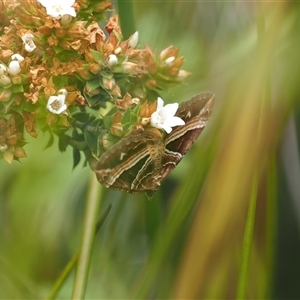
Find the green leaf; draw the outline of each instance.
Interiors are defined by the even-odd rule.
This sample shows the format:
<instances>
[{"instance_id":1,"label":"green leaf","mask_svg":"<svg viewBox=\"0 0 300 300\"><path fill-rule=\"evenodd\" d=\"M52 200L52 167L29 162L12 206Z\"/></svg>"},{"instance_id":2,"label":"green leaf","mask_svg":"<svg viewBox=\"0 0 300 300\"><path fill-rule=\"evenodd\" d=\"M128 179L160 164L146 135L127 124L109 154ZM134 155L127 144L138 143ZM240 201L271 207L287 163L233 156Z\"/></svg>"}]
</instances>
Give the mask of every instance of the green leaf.
<instances>
[{"instance_id":1,"label":"green leaf","mask_svg":"<svg viewBox=\"0 0 300 300\"><path fill-rule=\"evenodd\" d=\"M130 123L131 121L131 111L132 110L128 109L124 112L121 122L122 126L123 125L127 123Z\"/></svg>"},{"instance_id":2,"label":"green leaf","mask_svg":"<svg viewBox=\"0 0 300 300\"><path fill-rule=\"evenodd\" d=\"M110 129L113 122L113 117L109 115L105 115L107 116L103 117L103 120L105 128L108 130Z\"/></svg>"},{"instance_id":3,"label":"green leaf","mask_svg":"<svg viewBox=\"0 0 300 300\"><path fill-rule=\"evenodd\" d=\"M50 134L50 137L48 142L46 146L45 145L45 149L49 148L53 145L54 141L54 135L52 134Z\"/></svg>"},{"instance_id":4,"label":"green leaf","mask_svg":"<svg viewBox=\"0 0 300 300\"><path fill-rule=\"evenodd\" d=\"M75 168L79 163L81 158L80 151L75 148L73 148L73 169L75 169Z\"/></svg>"},{"instance_id":5,"label":"green leaf","mask_svg":"<svg viewBox=\"0 0 300 300\"><path fill-rule=\"evenodd\" d=\"M56 86L54 87L60 88L64 87L68 85L68 76L62 76L64 75L60 76L53 77L53 84Z\"/></svg>"},{"instance_id":6,"label":"green leaf","mask_svg":"<svg viewBox=\"0 0 300 300\"><path fill-rule=\"evenodd\" d=\"M97 143L98 141L96 136L88 131L84 130L84 137L86 141L88 146L91 150L92 152L96 153L97 151Z\"/></svg>"},{"instance_id":7,"label":"green leaf","mask_svg":"<svg viewBox=\"0 0 300 300\"><path fill-rule=\"evenodd\" d=\"M36 108L36 104L34 104L31 102L25 102L23 110L29 112L33 112Z\"/></svg>"},{"instance_id":8,"label":"green leaf","mask_svg":"<svg viewBox=\"0 0 300 300\"><path fill-rule=\"evenodd\" d=\"M59 140L58 145L59 149L61 152L65 152L68 145L69 145L69 141L70 137L66 135L61 135L63 136L59 136Z\"/></svg>"},{"instance_id":9,"label":"green leaf","mask_svg":"<svg viewBox=\"0 0 300 300\"><path fill-rule=\"evenodd\" d=\"M103 56L99 51L91 50L90 51L92 55L92 56L97 63L101 63L102 65L103 60Z\"/></svg>"},{"instance_id":10,"label":"green leaf","mask_svg":"<svg viewBox=\"0 0 300 300\"><path fill-rule=\"evenodd\" d=\"M24 88L22 84L13 84L11 87L11 91L14 93L22 93L24 92Z\"/></svg>"},{"instance_id":11,"label":"green leaf","mask_svg":"<svg viewBox=\"0 0 300 300\"><path fill-rule=\"evenodd\" d=\"M87 91L88 90L94 90L100 87L101 85L100 81L97 77L96 79L90 80L86 82Z\"/></svg>"},{"instance_id":12,"label":"green leaf","mask_svg":"<svg viewBox=\"0 0 300 300\"><path fill-rule=\"evenodd\" d=\"M5 113L7 113L11 105L14 101L15 99L15 95L12 95L10 99L8 101L4 102L1 103L3 104L5 111Z\"/></svg>"}]
</instances>

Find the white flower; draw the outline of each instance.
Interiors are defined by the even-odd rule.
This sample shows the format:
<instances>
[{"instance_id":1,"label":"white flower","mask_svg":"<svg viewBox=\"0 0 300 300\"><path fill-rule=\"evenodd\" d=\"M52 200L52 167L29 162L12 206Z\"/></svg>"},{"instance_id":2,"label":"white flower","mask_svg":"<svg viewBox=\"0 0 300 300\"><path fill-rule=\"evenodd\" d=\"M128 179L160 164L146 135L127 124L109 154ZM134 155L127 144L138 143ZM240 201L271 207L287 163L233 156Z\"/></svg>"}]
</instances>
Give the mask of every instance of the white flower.
<instances>
[{"instance_id":1,"label":"white flower","mask_svg":"<svg viewBox=\"0 0 300 300\"><path fill-rule=\"evenodd\" d=\"M0 152L4 152L8 149L8 145L4 143L2 144L0 144Z\"/></svg>"},{"instance_id":2,"label":"white flower","mask_svg":"<svg viewBox=\"0 0 300 300\"><path fill-rule=\"evenodd\" d=\"M129 39L128 43L129 47L134 48L137 46L138 42L139 35L137 30Z\"/></svg>"},{"instance_id":3,"label":"white flower","mask_svg":"<svg viewBox=\"0 0 300 300\"><path fill-rule=\"evenodd\" d=\"M58 92L58 96L50 96L47 103L46 107L51 113L56 114L60 114L63 112L67 109L67 105L65 104L65 100L67 95L67 91L64 89L60 89Z\"/></svg>"},{"instance_id":4,"label":"white flower","mask_svg":"<svg viewBox=\"0 0 300 300\"><path fill-rule=\"evenodd\" d=\"M69 15L73 17L76 17L76 13L74 8L72 6L75 2L75 0L38 0L46 9L47 14L52 17L56 19L60 19L61 18L65 15Z\"/></svg>"},{"instance_id":5,"label":"white flower","mask_svg":"<svg viewBox=\"0 0 300 300\"><path fill-rule=\"evenodd\" d=\"M21 55L17 53L15 55L14 53L11 57L11 60L14 61L18 61L20 64L24 59L25 58Z\"/></svg>"},{"instance_id":6,"label":"white flower","mask_svg":"<svg viewBox=\"0 0 300 300\"><path fill-rule=\"evenodd\" d=\"M159 97L158 96L157 103L157 107L156 111L152 114L150 118L150 125L159 129L163 129L168 133L172 132L172 127L184 125L186 123L180 118L175 116L177 110L179 105L178 103L168 104L164 107L164 101Z\"/></svg>"},{"instance_id":7,"label":"white flower","mask_svg":"<svg viewBox=\"0 0 300 300\"><path fill-rule=\"evenodd\" d=\"M116 65L118 63L118 59L116 55L114 54L110 54L108 58L108 65L111 66Z\"/></svg>"},{"instance_id":8,"label":"white flower","mask_svg":"<svg viewBox=\"0 0 300 300\"><path fill-rule=\"evenodd\" d=\"M7 68L4 64L0 64L0 75L3 75L5 72L6 74Z\"/></svg>"},{"instance_id":9,"label":"white flower","mask_svg":"<svg viewBox=\"0 0 300 300\"><path fill-rule=\"evenodd\" d=\"M7 70L9 74L14 76L15 75L19 74L21 71L21 70L20 66L19 61L15 60L12 60L9 64L8 69L9 70Z\"/></svg>"},{"instance_id":10,"label":"white flower","mask_svg":"<svg viewBox=\"0 0 300 300\"><path fill-rule=\"evenodd\" d=\"M11 84L11 80L10 77L6 76L8 75L2 74L4 75L0 75L0 84L4 85L8 85Z\"/></svg>"},{"instance_id":11,"label":"white flower","mask_svg":"<svg viewBox=\"0 0 300 300\"><path fill-rule=\"evenodd\" d=\"M121 53L122 52L122 48L121 47L117 47L114 51L114 55L115 53L116 55Z\"/></svg>"},{"instance_id":12,"label":"white flower","mask_svg":"<svg viewBox=\"0 0 300 300\"><path fill-rule=\"evenodd\" d=\"M30 32L29 31L27 32L21 37L23 42L25 46L24 46L26 51L28 52L32 52L36 47L35 43L33 41L34 35Z\"/></svg>"},{"instance_id":13,"label":"white flower","mask_svg":"<svg viewBox=\"0 0 300 300\"><path fill-rule=\"evenodd\" d=\"M171 56L165 60L165 62L168 66L172 66L173 62L174 62L175 58L174 56Z\"/></svg>"}]
</instances>

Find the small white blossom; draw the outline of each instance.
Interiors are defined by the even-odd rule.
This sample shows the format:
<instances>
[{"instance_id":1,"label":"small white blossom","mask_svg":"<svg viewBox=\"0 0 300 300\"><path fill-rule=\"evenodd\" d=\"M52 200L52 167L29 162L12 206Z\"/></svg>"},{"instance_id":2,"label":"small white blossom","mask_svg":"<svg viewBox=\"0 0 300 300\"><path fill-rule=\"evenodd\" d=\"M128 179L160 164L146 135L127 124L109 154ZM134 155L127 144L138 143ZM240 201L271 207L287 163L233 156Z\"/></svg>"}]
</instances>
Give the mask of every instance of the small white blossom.
<instances>
[{"instance_id":1,"label":"small white blossom","mask_svg":"<svg viewBox=\"0 0 300 300\"><path fill-rule=\"evenodd\" d=\"M71 23L72 19L72 16L68 14L66 14L62 16L60 20L61 25L66 26Z\"/></svg>"},{"instance_id":2,"label":"small white blossom","mask_svg":"<svg viewBox=\"0 0 300 300\"><path fill-rule=\"evenodd\" d=\"M15 75L19 74L21 71L20 65L18 61L14 60L12 60L9 64L8 68L8 72L9 74L14 76Z\"/></svg>"},{"instance_id":3,"label":"small white blossom","mask_svg":"<svg viewBox=\"0 0 300 300\"><path fill-rule=\"evenodd\" d=\"M7 72L7 68L4 64L0 64L0 75L2 75Z\"/></svg>"},{"instance_id":4,"label":"small white blossom","mask_svg":"<svg viewBox=\"0 0 300 300\"><path fill-rule=\"evenodd\" d=\"M176 80L181 81L182 81L187 77L191 75L191 73L187 71L183 70L179 70L178 74L177 75Z\"/></svg>"},{"instance_id":5,"label":"small white blossom","mask_svg":"<svg viewBox=\"0 0 300 300\"><path fill-rule=\"evenodd\" d=\"M172 132L172 127L184 125L186 123L180 118L175 116L177 110L179 106L179 104L178 103L168 104L164 107L164 101L159 97L158 96L157 103L157 107L156 111L152 114L150 118L150 125L159 129L163 129L168 133Z\"/></svg>"},{"instance_id":6,"label":"small white blossom","mask_svg":"<svg viewBox=\"0 0 300 300\"><path fill-rule=\"evenodd\" d=\"M67 95L67 91L64 89L60 89L58 92L58 96L50 96L47 103L46 107L51 113L56 114L60 114L63 112L67 109L67 105L65 104L65 100Z\"/></svg>"},{"instance_id":7,"label":"small white blossom","mask_svg":"<svg viewBox=\"0 0 300 300\"><path fill-rule=\"evenodd\" d=\"M130 62L126 61L122 63L123 71L126 72L130 72L137 68L138 66L137 64Z\"/></svg>"},{"instance_id":8,"label":"small white blossom","mask_svg":"<svg viewBox=\"0 0 300 300\"><path fill-rule=\"evenodd\" d=\"M122 48L121 47L117 47L114 51L114 55L115 53L116 55L121 53L122 52Z\"/></svg>"},{"instance_id":9,"label":"small white blossom","mask_svg":"<svg viewBox=\"0 0 300 300\"><path fill-rule=\"evenodd\" d=\"M73 17L76 17L76 12L74 8L72 6L75 2L75 0L38 0L46 9L47 14L55 19L59 20L60 19L65 15L69 15Z\"/></svg>"},{"instance_id":10,"label":"small white blossom","mask_svg":"<svg viewBox=\"0 0 300 300\"><path fill-rule=\"evenodd\" d=\"M2 144L0 144L0 152L4 152L8 149L8 145L4 143Z\"/></svg>"},{"instance_id":11,"label":"small white blossom","mask_svg":"<svg viewBox=\"0 0 300 300\"><path fill-rule=\"evenodd\" d=\"M6 76L8 75L2 74L4 75L0 75L0 84L4 85L8 85L11 84L11 80L10 77Z\"/></svg>"},{"instance_id":12,"label":"small white blossom","mask_svg":"<svg viewBox=\"0 0 300 300\"><path fill-rule=\"evenodd\" d=\"M20 64L24 59L25 58L21 55L17 53L15 55L14 53L11 57L11 60L14 61L18 61Z\"/></svg>"},{"instance_id":13,"label":"small white blossom","mask_svg":"<svg viewBox=\"0 0 300 300\"><path fill-rule=\"evenodd\" d=\"M134 48L137 46L138 42L139 35L137 30L130 38L128 42L129 47Z\"/></svg>"},{"instance_id":14,"label":"small white blossom","mask_svg":"<svg viewBox=\"0 0 300 300\"><path fill-rule=\"evenodd\" d=\"M165 60L165 62L168 66L172 66L173 62L174 62L175 58L174 56L171 56Z\"/></svg>"},{"instance_id":15,"label":"small white blossom","mask_svg":"<svg viewBox=\"0 0 300 300\"><path fill-rule=\"evenodd\" d=\"M108 58L108 65L111 66L116 65L118 63L118 59L116 55L114 54L110 54Z\"/></svg>"},{"instance_id":16,"label":"small white blossom","mask_svg":"<svg viewBox=\"0 0 300 300\"><path fill-rule=\"evenodd\" d=\"M25 50L25 51L30 52L32 52L36 47L35 43L33 41L34 36L31 32L27 32L21 37L24 44Z\"/></svg>"}]
</instances>

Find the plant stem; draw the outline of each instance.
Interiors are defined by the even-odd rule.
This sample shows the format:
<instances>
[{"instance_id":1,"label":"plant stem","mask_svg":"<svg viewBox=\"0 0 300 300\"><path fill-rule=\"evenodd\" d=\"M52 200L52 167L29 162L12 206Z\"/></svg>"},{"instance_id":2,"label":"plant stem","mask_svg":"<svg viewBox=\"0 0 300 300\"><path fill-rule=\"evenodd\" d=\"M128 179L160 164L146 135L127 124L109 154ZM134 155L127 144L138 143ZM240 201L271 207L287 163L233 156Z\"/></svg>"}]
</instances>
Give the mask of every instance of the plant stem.
<instances>
[{"instance_id":1,"label":"plant stem","mask_svg":"<svg viewBox=\"0 0 300 300\"><path fill-rule=\"evenodd\" d=\"M118 12L121 26L124 39L127 39L132 34L136 31L135 20L134 16L133 3L131 0L119 0L117 1L118 5Z\"/></svg>"},{"instance_id":2,"label":"plant stem","mask_svg":"<svg viewBox=\"0 0 300 300\"><path fill-rule=\"evenodd\" d=\"M246 224L243 241L242 261L241 266L238 282L237 291L237 295L236 299L245 299L247 290L247 283L251 251L253 236L253 231L255 219L256 207L257 197L258 181L257 176L254 179L252 188L247 217Z\"/></svg>"},{"instance_id":3,"label":"plant stem","mask_svg":"<svg viewBox=\"0 0 300 300\"><path fill-rule=\"evenodd\" d=\"M51 300L55 298L59 291L61 287L70 273L76 265L78 261L80 250L78 250L73 256L68 263L56 281L50 292L48 298L47 296L47 300ZM111 209L111 205L109 205L109 206L104 213L101 218L97 223L96 225L95 234L96 234L106 219Z\"/></svg>"},{"instance_id":4,"label":"plant stem","mask_svg":"<svg viewBox=\"0 0 300 300\"><path fill-rule=\"evenodd\" d=\"M59 291L62 285L65 281L68 276L76 264L78 260L79 255L79 251L77 251L73 256L64 269L56 281L49 294L47 298L47 300L50 300L55 299L55 298Z\"/></svg>"},{"instance_id":5,"label":"plant stem","mask_svg":"<svg viewBox=\"0 0 300 300\"><path fill-rule=\"evenodd\" d=\"M92 250L94 239L94 235L96 227L98 214L101 200L100 194L101 186L97 181L94 173L93 172L90 182L87 200L86 207L84 222L83 227L83 233L78 262L75 275L72 299L84 299L88 276L89 269L91 258Z\"/></svg>"}]
</instances>

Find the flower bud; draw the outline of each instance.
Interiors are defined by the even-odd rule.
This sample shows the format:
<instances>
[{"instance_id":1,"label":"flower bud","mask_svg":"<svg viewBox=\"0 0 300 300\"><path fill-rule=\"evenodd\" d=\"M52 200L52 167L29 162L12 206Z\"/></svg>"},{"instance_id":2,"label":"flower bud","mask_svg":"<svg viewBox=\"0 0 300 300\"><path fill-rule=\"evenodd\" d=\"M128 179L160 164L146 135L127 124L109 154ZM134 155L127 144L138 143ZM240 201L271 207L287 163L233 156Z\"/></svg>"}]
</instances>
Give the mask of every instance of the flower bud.
<instances>
[{"instance_id":1,"label":"flower bud","mask_svg":"<svg viewBox=\"0 0 300 300\"><path fill-rule=\"evenodd\" d=\"M4 152L8 149L8 145L4 143L1 143L0 146L0 152Z\"/></svg>"},{"instance_id":2,"label":"flower bud","mask_svg":"<svg viewBox=\"0 0 300 300\"><path fill-rule=\"evenodd\" d=\"M72 16L68 14L66 14L62 16L60 20L60 22L62 26L66 26L71 23L72 19Z\"/></svg>"},{"instance_id":3,"label":"flower bud","mask_svg":"<svg viewBox=\"0 0 300 300\"><path fill-rule=\"evenodd\" d=\"M174 56L171 56L165 60L165 62L168 66L172 66L173 62L174 62L175 58Z\"/></svg>"},{"instance_id":4,"label":"flower bud","mask_svg":"<svg viewBox=\"0 0 300 300\"><path fill-rule=\"evenodd\" d=\"M0 93L0 102L5 102L9 100L12 94L12 91L9 89L3 89Z\"/></svg>"},{"instance_id":5,"label":"flower bud","mask_svg":"<svg viewBox=\"0 0 300 300\"><path fill-rule=\"evenodd\" d=\"M112 90L112 93L111 93L113 96L120 97L122 96L120 87L116 84L115 85Z\"/></svg>"},{"instance_id":6,"label":"flower bud","mask_svg":"<svg viewBox=\"0 0 300 300\"><path fill-rule=\"evenodd\" d=\"M181 81L182 81L186 78L191 75L191 73L187 71L183 70L179 70L178 74L177 75L176 80Z\"/></svg>"},{"instance_id":7,"label":"flower bud","mask_svg":"<svg viewBox=\"0 0 300 300\"><path fill-rule=\"evenodd\" d=\"M133 49L137 46L138 42L139 35L137 30L129 39L128 44L129 47Z\"/></svg>"},{"instance_id":8,"label":"flower bud","mask_svg":"<svg viewBox=\"0 0 300 300\"><path fill-rule=\"evenodd\" d=\"M99 1L97 4L96 1L93 7L93 11L96 12L102 12L112 7L113 4L109 1L105 0L106 1Z\"/></svg>"},{"instance_id":9,"label":"flower bud","mask_svg":"<svg viewBox=\"0 0 300 300\"><path fill-rule=\"evenodd\" d=\"M16 134L14 134L10 135L7 139L7 143L10 145L16 145L18 141L17 136Z\"/></svg>"},{"instance_id":10,"label":"flower bud","mask_svg":"<svg viewBox=\"0 0 300 300\"><path fill-rule=\"evenodd\" d=\"M121 123L119 122L117 123L112 124L111 129L110 127L110 131L113 135L121 137L122 135L123 137L123 127Z\"/></svg>"},{"instance_id":11,"label":"flower bud","mask_svg":"<svg viewBox=\"0 0 300 300\"><path fill-rule=\"evenodd\" d=\"M150 124L150 117L146 118L142 118L141 121L141 125L146 126L149 124Z\"/></svg>"},{"instance_id":12,"label":"flower bud","mask_svg":"<svg viewBox=\"0 0 300 300\"><path fill-rule=\"evenodd\" d=\"M7 72L7 68L4 64L0 64L0 75L2 75Z\"/></svg>"},{"instance_id":13,"label":"flower bud","mask_svg":"<svg viewBox=\"0 0 300 300\"><path fill-rule=\"evenodd\" d=\"M160 55L160 59L163 61L172 56L177 57L177 56L179 52L179 48L175 48L172 46L170 46L165 49L161 51Z\"/></svg>"},{"instance_id":14,"label":"flower bud","mask_svg":"<svg viewBox=\"0 0 300 300\"><path fill-rule=\"evenodd\" d=\"M23 42L25 50L25 51L30 52L32 52L36 47L35 43L33 41L34 35L30 32L29 31L24 34L23 35L21 38Z\"/></svg>"},{"instance_id":15,"label":"flower bud","mask_svg":"<svg viewBox=\"0 0 300 300\"><path fill-rule=\"evenodd\" d=\"M155 79L148 79L145 84L146 87L150 90L152 90L156 88L157 87L157 83Z\"/></svg>"},{"instance_id":16,"label":"flower bud","mask_svg":"<svg viewBox=\"0 0 300 300\"><path fill-rule=\"evenodd\" d=\"M122 48L121 47L117 47L114 51L114 55L115 53L116 55L121 53L122 52Z\"/></svg>"},{"instance_id":17,"label":"flower bud","mask_svg":"<svg viewBox=\"0 0 300 300\"><path fill-rule=\"evenodd\" d=\"M12 77L11 76L11 80L13 84L22 84L22 77L20 75L16 75Z\"/></svg>"},{"instance_id":18,"label":"flower bud","mask_svg":"<svg viewBox=\"0 0 300 300\"><path fill-rule=\"evenodd\" d=\"M83 39L88 37L89 36L89 32L88 31L84 26L85 26L87 22L83 21L78 21L71 25L70 25L66 31L66 35L75 40L79 39Z\"/></svg>"},{"instance_id":19,"label":"flower bud","mask_svg":"<svg viewBox=\"0 0 300 300\"><path fill-rule=\"evenodd\" d=\"M130 73L135 70L138 66L137 64L130 62L126 61L128 62L124 62L122 63L123 71L127 73Z\"/></svg>"},{"instance_id":20,"label":"flower bud","mask_svg":"<svg viewBox=\"0 0 300 300\"><path fill-rule=\"evenodd\" d=\"M91 97L92 97L99 94L101 91L99 88L92 89L88 89L87 85L85 85L84 88L84 92Z\"/></svg>"},{"instance_id":21,"label":"flower bud","mask_svg":"<svg viewBox=\"0 0 300 300\"><path fill-rule=\"evenodd\" d=\"M103 78L103 84L104 88L108 90L112 90L114 88L115 84L115 79L113 78L109 79L107 78Z\"/></svg>"},{"instance_id":22,"label":"flower bud","mask_svg":"<svg viewBox=\"0 0 300 300\"><path fill-rule=\"evenodd\" d=\"M7 85L11 84L11 80L10 77L9 77L6 75L0 75L0 84L5 85Z\"/></svg>"},{"instance_id":23,"label":"flower bud","mask_svg":"<svg viewBox=\"0 0 300 300\"><path fill-rule=\"evenodd\" d=\"M89 68L88 66L90 72L96 75L97 74L99 74L101 70L101 66L97 63L93 63L89 64Z\"/></svg>"},{"instance_id":24,"label":"flower bud","mask_svg":"<svg viewBox=\"0 0 300 300\"><path fill-rule=\"evenodd\" d=\"M14 150L14 155L18 158L22 158L27 157L25 150L23 148L16 146Z\"/></svg>"},{"instance_id":25,"label":"flower bud","mask_svg":"<svg viewBox=\"0 0 300 300\"><path fill-rule=\"evenodd\" d=\"M64 29L60 27L55 29L55 33L56 37L63 38L66 34L66 33L65 29Z\"/></svg>"},{"instance_id":26,"label":"flower bud","mask_svg":"<svg viewBox=\"0 0 300 300\"><path fill-rule=\"evenodd\" d=\"M114 54L110 54L108 58L108 65L111 66L116 65L118 63L118 59L116 55Z\"/></svg>"},{"instance_id":27,"label":"flower bud","mask_svg":"<svg viewBox=\"0 0 300 300\"><path fill-rule=\"evenodd\" d=\"M110 148L112 146L112 142L110 141L108 137L110 135L107 133L105 134L104 134L100 140L100 143L103 148L106 149Z\"/></svg>"},{"instance_id":28,"label":"flower bud","mask_svg":"<svg viewBox=\"0 0 300 300\"><path fill-rule=\"evenodd\" d=\"M177 76L179 72L179 68L175 67L173 67L168 70L168 75L173 77Z\"/></svg>"},{"instance_id":29,"label":"flower bud","mask_svg":"<svg viewBox=\"0 0 300 300\"><path fill-rule=\"evenodd\" d=\"M89 80L93 78L95 76L89 72L89 71L84 68L80 68L76 70L77 74L84 80Z\"/></svg>"},{"instance_id":30,"label":"flower bud","mask_svg":"<svg viewBox=\"0 0 300 300\"><path fill-rule=\"evenodd\" d=\"M20 73L21 71L21 69L19 61L15 60L12 60L9 64L8 69L8 73L12 75L16 75Z\"/></svg>"},{"instance_id":31,"label":"flower bud","mask_svg":"<svg viewBox=\"0 0 300 300\"><path fill-rule=\"evenodd\" d=\"M11 57L11 60L14 61L18 61L20 64L24 59L25 58L21 55L17 53L15 55L14 53Z\"/></svg>"}]
</instances>

